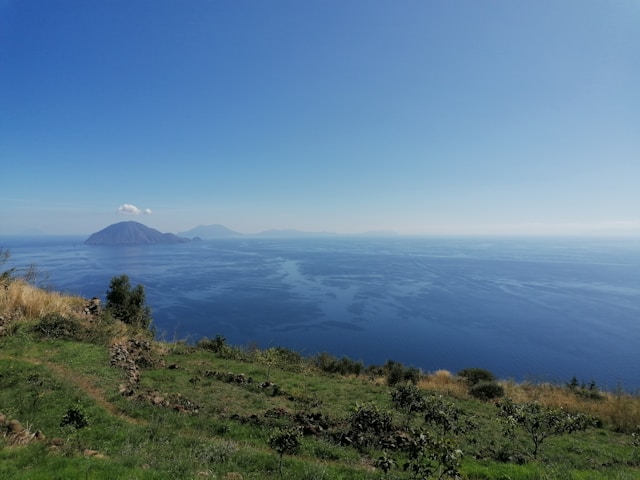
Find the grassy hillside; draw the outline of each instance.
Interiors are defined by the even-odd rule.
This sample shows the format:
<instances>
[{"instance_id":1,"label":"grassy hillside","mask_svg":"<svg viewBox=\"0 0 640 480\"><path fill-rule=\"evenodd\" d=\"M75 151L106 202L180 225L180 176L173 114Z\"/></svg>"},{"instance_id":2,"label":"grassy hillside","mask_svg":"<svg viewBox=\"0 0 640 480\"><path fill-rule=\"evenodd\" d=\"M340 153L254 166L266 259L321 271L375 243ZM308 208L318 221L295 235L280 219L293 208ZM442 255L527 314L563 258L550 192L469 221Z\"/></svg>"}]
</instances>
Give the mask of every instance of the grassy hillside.
<instances>
[{"instance_id":1,"label":"grassy hillside","mask_svg":"<svg viewBox=\"0 0 640 480\"><path fill-rule=\"evenodd\" d=\"M519 479L640 479L640 398L623 392L599 392L595 385L518 384L487 379L473 390L472 378L443 371L429 373L417 372L394 363L367 368L348 359L337 359L327 355L307 359L282 347L264 350L233 347L220 337L193 345L154 341L149 332L121 322L91 307L86 300L40 289L22 280L5 278L0 284L0 478L27 479L280 479L375 479L410 478ZM499 396L481 401L479 390ZM523 405L539 410L522 410Z\"/></svg>"}]
</instances>

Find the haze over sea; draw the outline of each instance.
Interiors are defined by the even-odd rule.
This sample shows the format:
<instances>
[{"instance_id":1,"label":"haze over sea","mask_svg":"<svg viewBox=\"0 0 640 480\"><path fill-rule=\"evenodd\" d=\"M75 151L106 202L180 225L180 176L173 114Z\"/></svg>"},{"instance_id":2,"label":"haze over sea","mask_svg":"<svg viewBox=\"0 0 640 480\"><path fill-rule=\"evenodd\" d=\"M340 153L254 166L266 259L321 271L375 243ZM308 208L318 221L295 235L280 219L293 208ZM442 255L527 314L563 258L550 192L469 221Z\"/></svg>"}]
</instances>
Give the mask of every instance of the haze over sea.
<instances>
[{"instance_id":1,"label":"haze over sea","mask_svg":"<svg viewBox=\"0 0 640 480\"><path fill-rule=\"evenodd\" d=\"M232 345L285 346L309 356L322 351L380 365L390 358L429 371L475 367L487 368L500 377L521 380L565 382L575 376L586 383L594 379L601 388L613 389L620 385L633 392L640 388L640 243L633 239L523 238L437 238L401 237L387 238L341 237L282 239L237 238L172 245L105 247L83 245L84 237L1 237L0 244L11 252L10 266L34 265L49 275L48 284L64 292L104 298L111 277L126 273L134 284L144 284L158 336L167 340L186 339L192 342L221 333Z\"/></svg>"}]
</instances>

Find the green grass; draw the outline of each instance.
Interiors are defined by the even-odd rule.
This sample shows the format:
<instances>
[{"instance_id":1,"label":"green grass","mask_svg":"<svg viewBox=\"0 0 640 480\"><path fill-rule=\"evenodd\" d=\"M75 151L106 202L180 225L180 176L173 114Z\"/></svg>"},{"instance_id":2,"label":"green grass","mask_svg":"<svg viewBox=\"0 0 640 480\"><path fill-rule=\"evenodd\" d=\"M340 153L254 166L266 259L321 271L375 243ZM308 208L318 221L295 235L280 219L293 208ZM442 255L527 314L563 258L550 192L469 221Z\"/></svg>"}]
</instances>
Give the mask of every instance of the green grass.
<instances>
[{"instance_id":1,"label":"green grass","mask_svg":"<svg viewBox=\"0 0 640 480\"><path fill-rule=\"evenodd\" d=\"M9 437L0 436L0 478L30 479L75 478L108 479L150 479L233 478L233 474L241 474L243 479L278 479L278 456L268 445L275 428L296 424L296 414L321 415L327 424L313 435L304 435L299 453L284 456L283 477L291 479L358 479L411 478L398 467L387 476L373 465L382 452L382 446L361 447L341 446L336 439L347 431L348 419L357 405L374 404L382 411L390 413L396 426L403 425L404 415L393 409L390 394L392 388L365 378L326 375L309 364L292 367L260 364L258 356L220 358L211 352L178 344L156 344L155 365L141 370L141 378L135 394L129 397L119 394L119 386L127 380L123 370L111 366L108 347L100 344L36 338L25 328L17 328L13 336L0 338L0 412L23 423L32 432L43 431L47 439L23 445L12 445ZM516 429L514 438L504 438L502 423L497 418L498 409L491 403L465 398L445 397L456 404L475 427L451 438L464 454L461 472L464 479L522 480L545 479L587 480L640 478L640 449L631 435L604 427L546 440L536 461L529 456L529 438ZM71 408L79 411L89 424L81 428L60 424ZM245 376L242 384L205 374L213 371ZM154 405L149 399L149 391L163 399L163 405ZM424 428L419 415L410 422L414 428ZM259 387L267 378L278 387ZM401 465L407 456L399 452L395 457ZM98 457L83 454L88 449L99 453Z\"/></svg>"}]
</instances>

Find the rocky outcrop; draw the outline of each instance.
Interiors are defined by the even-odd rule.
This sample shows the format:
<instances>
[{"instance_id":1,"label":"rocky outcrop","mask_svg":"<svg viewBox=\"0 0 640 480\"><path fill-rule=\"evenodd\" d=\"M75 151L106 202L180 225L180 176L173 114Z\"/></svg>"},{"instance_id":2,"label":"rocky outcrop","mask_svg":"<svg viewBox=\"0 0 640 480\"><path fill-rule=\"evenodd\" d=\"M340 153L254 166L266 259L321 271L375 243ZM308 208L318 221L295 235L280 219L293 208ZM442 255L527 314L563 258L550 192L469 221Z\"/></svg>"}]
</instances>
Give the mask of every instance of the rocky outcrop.
<instances>
[{"instance_id":1,"label":"rocky outcrop","mask_svg":"<svg viewBox=\"0 0 640 480\"><path fill-rule=\"evenodd\" d=\"M102 311L101 305L101 301L98 297L94 297L86 301L83 310L84 315L91 317L95 317L99 316Z\"/></svg>"}]
</instances>

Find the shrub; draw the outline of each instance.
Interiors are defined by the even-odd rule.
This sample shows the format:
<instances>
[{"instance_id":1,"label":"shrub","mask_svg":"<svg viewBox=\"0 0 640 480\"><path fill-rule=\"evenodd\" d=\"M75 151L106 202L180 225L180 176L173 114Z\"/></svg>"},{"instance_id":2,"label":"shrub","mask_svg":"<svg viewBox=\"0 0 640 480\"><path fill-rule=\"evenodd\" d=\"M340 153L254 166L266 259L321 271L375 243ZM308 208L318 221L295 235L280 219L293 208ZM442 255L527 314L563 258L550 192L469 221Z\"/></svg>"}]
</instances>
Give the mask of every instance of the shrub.
<instances>
[{"instance_id":1,"label":"shrub","mask_svg":"<svg viewBox=\"0 0 640 480\"><path fill-rule=\"evenodd\" d=\"M303 363L303 358L301 354L285 347L278 346L274 348L275 355L277 359L277 363L281 368L286 369L297 369L298 366Z\"/></svg>"},{"instance_id":2,"label":"shrub","mask_svg":"<svg viewBox=\"0 0 640 480\"><path fill-rule=\"evenodd\" d=\"M402 382L404 377L404 368L402 364L391 360L389 360L385 366L386 374L386 381L389 386L394 386Z\"/></svg>"},{"instance_id":3,"label":"shrub","mask_svg":"<svg viewBox=\"0 0 640 480\"><path fill-rule=\"evenodd\" d=\"M361 374L364 368L363 363L359 361L355 361L345 356L339 359L329 353L323 352L318 355L314 360L314 364L321 370L328 373L336 373L342 375L348 375L352 374L357 376Z\"/></svg>"},{"instance_id":4,"label":"shrub","mask_svg":"<svg viewBox=\"0 0 640 480\"><path fill-rule=\"evenodd\" d=\"M510 434L515 426L520 427L527 433L533 444L532 453L533 458L537 458L538 453L542 444L548 437L572 433L585 430L592 425L593 420L583 414L573 414L558 408L545 407L536 402L523 404L515 404L508 399L499 405L501 416L506 419L506 433Z\"/></svg>"},{"instance_id":5,"label":"shrub","mask_svg":"<svg viewBox=\"0 0 640 480\"><path fill-rule=\"evenodd\" d=\"M139 328L146 329L151 325L151 312L146 303L144 287L140 284L132 288L127 274L112 278L106 297L106 310L115 318L125 323Z\"/></svg>"},{"instance_id":6,"label":"shrub","mask_svg":"<svg viewBox=\"0 0 640 480\"><path fill-rule=\"evenodd\" d=\"M69 408L61 421L60 425L61 427L70 426L76 429L84 428L84 427L88 426L88 422L85 416L81 410L77 408L73 407Z\"/></svg>"},{"instance_id":7,"label":"shrub","mask_svg":"<svg viewBox=\"0 0 640 480\"><path fill-rule=\"evenodd\" d=\"M12 278L15 271L15 267L2 271L0 271L0 284L4 284L9 282ZM0 247L0 267L3 267L8 261L10 257L10 251Z\"/></svg>"},{"instance_id":8,"label":"shrub","mask_svg":"<svg viewBox=\"0 0 640 480\"><path fill-rule=\"evenodd\" d=\"M299 428L284 428L276 431L269 439L269 446L279 454L279 473L282 478L282 467L283 457L285 453L291 455L295 454L299 451L301 444L301 433Z\"/></svg>"},{"instance_id":9,"label":"shrub","mask_svg":"<svg viewBox=\"0 0 640 480\"><path fill-rule=\"evenodd\" d=\"M421 376L420 371L418 368L412 367L410 367L404 370L403 376L404 380L411 383L411 384L416 385L419 381Z\"/></svg>"},{"instance_id":10,"label":"shrub","mask_svg":"<svg viewBox=\"0 0 640 480\"><path fill-rule=\"evenodd\" d=\"M503 387L497 383L493 381L480 381L471 387L469 391L470 395L481 400L489 400L503 397L505 393Z\"/></svg>"},{"instance_id":11,"label":"shrub","mask_svg":"<svg viewBox=\"0 0 640 480\"><path fill-rule=\"evenodd\" d=\"M424 422L440 430L442 438L449 434L462 434L475 427L464 415L462 409L446 399L441 395L429 395L425 397L425 405L423 410L425 413Z\"/></svg>"},{"instance_id":12,"label":"shrub","mask_svg":"<svg viewBox=\"0 0 640 480\"><path fill-rule=\"evenodd\" d=\"M224 352L228 346L226 342L226 338L218 333L214 339L210 339L206 337L201 338L197 343L196 346L203 349L208 350L216 354L220 354Z\"/></svg>"},{"instance_id":13,"label":"shrub","mask_svg":"<svg viewBox=\"0 0 640 480\"><path fill-rule=\"evenodd\" d=\"M56 313L50 313L40 318L36 324L32 327L32 331L40 336L55 339L60 339L81 340L85 334L86 330L79 320Z\"/></svg>"},{"instance_id":14,"label":"shrub","mask_svg":"<svg viewBox=\"0 0 640 480\"><path fill-rule=\"evenodd\" d=\"M601 400L604 398L599 389L595 381L593 379L587 386L584 382L579 384L577 377L574 376L565 386L577 396L589 400Z\"/></svg>"},{"instance_id":15,"label":"shrub","mask_svg":"<svg viewBox=\"0 0 640 480\"><path fill-rule=\"evenodd\" d=\"M416 385L420 379L420 370L414 367L404 367L403 363L396 362L389 359L383 367L383 371L385 372L387 384L390 386L394 386L402 382L409 382Z\"/></svg>"},{"instance_id":16,"label":"shrub","mask_svg":"<svg viewBox=\"0 0 640 480\"><path fill-rule=\"evenodd\" d=\"M346 442L354 444L358 448L363 448L378 444L386 437L394 431L394 426L390 415L386 412L382 412L373 404L355 406L356 410L350 416L348 420L350 429L345 438Z\"/></svg>"},{"instance_id":17,"label":"shrub","mask_svg":"<svg viewBox=\"0 0 640 480\"><path fill-rule=\"evenodd\" d=\"M457 443L451 438L441 437L428 431L414 434L410 440L407 449L407 458L406 463L402 466L404 470L410 472L411 478L424 480L433 478L442 479L461 479L460 469L462 457L462 452L458 447Z\"/></svg>"},{"instance_id":18,"label":"shrub","mask_svg":"<svg viewBox=\"0 0 640 480\"><path fill-rule=\"evenodd\" d=\"M458 376L464 378L470 386L476 385L480 382L492 382L496 380L496 379L493 373L485 369L479 368L467 368L458 372Z\"/></svg>"},{"instance_id":19,"label":"shrub","mask_svg":"<svg viewBox=\"0 0 640 480\"><path fill-rule=\"evenodd\" d=\"M423 395L415 385L401 385L391 392L392 403L396 409L407 414L424 411L426 406L425 399Z\"/></svg>"}]
</instances>

